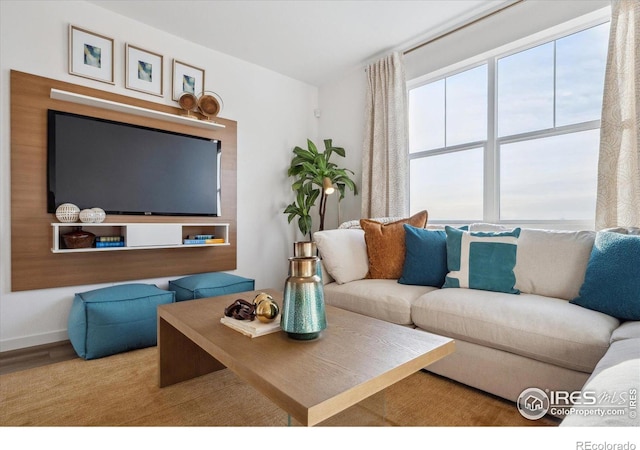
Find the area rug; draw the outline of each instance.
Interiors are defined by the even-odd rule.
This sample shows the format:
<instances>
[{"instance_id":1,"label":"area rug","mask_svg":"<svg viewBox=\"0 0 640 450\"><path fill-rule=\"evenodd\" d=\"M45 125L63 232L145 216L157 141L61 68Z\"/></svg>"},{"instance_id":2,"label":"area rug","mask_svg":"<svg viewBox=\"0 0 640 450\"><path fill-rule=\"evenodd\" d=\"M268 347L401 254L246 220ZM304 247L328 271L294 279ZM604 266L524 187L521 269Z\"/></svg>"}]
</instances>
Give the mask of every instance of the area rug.
<instances>
[{"instance_id":1,"label":"area rug","mask_svg":"<svg viewBox=\"0 0 640 450\"><path fill-rule=\"evenodd\" d=\"M161 389L158 385L158 355L157 346L90 361L76 359L12 373L0 376L0 426L76 427L95 426L168 427L191 426L275 427L289 425L288 415L264 396L227 369ZM384 393L353 407L321 424L327 426L431 426L435 427L462 426L556 426L559 422L552 418L530 421L520 415L514 404L433 374L422 371L416 373L387 389Z\"/></svg>"}]
</instances>

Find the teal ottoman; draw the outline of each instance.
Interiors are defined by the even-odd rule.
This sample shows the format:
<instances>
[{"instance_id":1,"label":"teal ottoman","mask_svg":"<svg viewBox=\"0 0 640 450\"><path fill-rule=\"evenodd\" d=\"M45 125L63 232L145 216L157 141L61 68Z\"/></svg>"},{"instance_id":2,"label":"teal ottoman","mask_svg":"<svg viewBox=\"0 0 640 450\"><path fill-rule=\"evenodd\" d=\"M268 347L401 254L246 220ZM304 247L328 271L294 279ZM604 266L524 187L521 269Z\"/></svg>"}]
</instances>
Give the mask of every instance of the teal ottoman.
<instances>
[{"instance_id":1,"label":"teal ottoman","mask_svg":"<svg viewBox=\"0 0 640 450\"><path fill-rule=\"evenodd\" d=\"M154 285L137 283L108 287L76 294L74 298L68 320L68 332L73 348L80 357L89 360L131 350L157 345L157 309L159 305L175 302L175 293L161 289Z\"/></svg>"},{"instance_id":2,"label":"teal ottoman","mask_svg":"<svg viewBox=\"0 0 640 450\"><path fill-rule=\"evenodd\" d=\"M189 276L174 280L169 282L169 290L175 292L176 296L176 301L180 301L211 297L235 293L254 290L255 280L221 272L212 272Z\"/></svg>"}]
</instances>

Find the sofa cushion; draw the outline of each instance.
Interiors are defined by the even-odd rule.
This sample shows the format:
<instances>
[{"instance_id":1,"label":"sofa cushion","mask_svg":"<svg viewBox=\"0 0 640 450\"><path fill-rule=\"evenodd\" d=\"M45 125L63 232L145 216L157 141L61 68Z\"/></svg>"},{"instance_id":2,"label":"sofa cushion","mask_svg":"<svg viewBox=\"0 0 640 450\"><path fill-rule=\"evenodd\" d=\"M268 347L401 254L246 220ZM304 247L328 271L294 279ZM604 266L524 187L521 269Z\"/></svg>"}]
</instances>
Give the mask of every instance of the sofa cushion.
<instances>
[{"instance_id":1,"label":"sofa cushion","mask_svg":"<svg viewBox=\"0 0 640 450\"><path fill-rule=\"evenodd\" d=\"M561 299L525 294L516 297L510 294L468 289L442 289L429 292L413 302L411 314L415 325L430 332L506 351L570 369L590 373L607 350L612 333L619 325L619 321L611 316L579 307Z\"/></svg>"},{"instance_id":2,"label":"sofa cushion","mask_svg":"<svg viewBox=\"0 0 640 450\"><path fill-rule=\"evenodd\" d=\"M614 232L598 232L595 240L586 271L585 279L578 296L571 303L608 314L623 320L640 320L640 236L622 234Z\"/></svg>"},{"instance_id":3,"label":"sofa cushion","mask_svg":"<svg viewBox=\"0 0 640 450\"><path fill-rule=\"evenodd\" d=\"M511 231L493 232L467 232L448 226L444 228L447 236L446 240L448 273L445 279L444 288L468 288L517 294L520 292L514 288L516 281L514 271L516 260L518 236L520 232L519 227Z\"/></svg>"},{"instance_id":4,"label":"sofa cushion","mask_svg":"<svg viewBox=\"0 0 640 450\"><path fill-rule=\"evenodd\" d=\"M335 282L324 286L324 297L327 304L389 322L404 325L412 325L411 314L411 301L436 288L424 286L401 285L396 280L376 279L364 279L340 285Z\"/></svg>"},{"instance_id":5,"label":"sofa cushion","mask_svg":"<svg viewBox=\"0 0 640 450\"><path fill-rule=\"evenodd\" d=\"M364 231L361 229L336 229L315 232L313 236L325 268L335 281L340 284L362 279L366 276L369 268L367 250L364 237Z\"/></svg>"},{"instance_id":6,"label":"sofa cushion","mask_svg":"<svg viewBox=\"0 0 640 450\"><path fill-rule=\"evenodd\" d=\"M592 231L562 231L522 228L518 241L518 249L514 271L516 278L515 288L520 292L570 300L576 297L584 280L586 269L596 233ZM470 231L504 231L510 229L500 225L480 223L470 225Z\"/></svg>"},{"instance_id":7,"label":"sofa cushion","mask_svg":"<svg viewBox=\"0 0 640 450\"><path fill-rule=\"evenodd\" d=\"M368 219L361 219L360 224L365 233L365 239L369 263L369 270L366 278L381 279L393 279L397 280L401 277L405 256L405 231L403 225L408 224L420 228L424 228L426 224L428 216L427 211L422 211L408 218L389 223L382 223Z\"/></svg>"}]
</instances>

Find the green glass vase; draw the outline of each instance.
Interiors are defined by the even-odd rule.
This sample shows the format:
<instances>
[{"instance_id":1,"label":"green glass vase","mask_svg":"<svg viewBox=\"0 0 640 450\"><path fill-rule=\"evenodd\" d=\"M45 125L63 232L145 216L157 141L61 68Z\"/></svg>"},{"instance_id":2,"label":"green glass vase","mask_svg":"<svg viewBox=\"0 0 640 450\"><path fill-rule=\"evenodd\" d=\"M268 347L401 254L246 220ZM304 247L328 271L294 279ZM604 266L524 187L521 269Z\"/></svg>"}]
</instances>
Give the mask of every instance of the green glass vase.
<instances>
[{"instance_id":1,"label":"green glass vase","mask_svg":"<svg viewBox=\"0 0 640 450\"><path fill-rule=\"evenodd\" d=\"M299 340L312 340L320 337L320 332L326 328L326 318L323 285L317 269L319 262L319 258L314 256L296 257L289 258L289 275L285 283L283 297L283 305L281 315L281 327L291 338Z\"/></svg>"}]
</instances>

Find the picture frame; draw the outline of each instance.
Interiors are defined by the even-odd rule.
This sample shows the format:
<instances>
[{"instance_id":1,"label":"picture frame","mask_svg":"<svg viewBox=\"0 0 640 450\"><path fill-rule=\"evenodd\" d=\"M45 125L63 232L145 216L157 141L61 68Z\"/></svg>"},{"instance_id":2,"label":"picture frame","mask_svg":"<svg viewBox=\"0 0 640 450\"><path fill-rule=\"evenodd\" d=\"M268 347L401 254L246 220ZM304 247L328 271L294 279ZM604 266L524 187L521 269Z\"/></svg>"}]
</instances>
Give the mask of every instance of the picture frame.
<instances>
[{"instance_id":1,"label":"picture frame","mask_svg":"<svg viewBox=\"0 0 640 450\"><path fill-rule=\"evenodd\" d=\"M184 92L189 92L197 96L204 91L205 73L204 69L199 68L174 59L173 64L172 95L172 100L177 101Z\"/></svg>"},{"instance_id":2,"label":"picture frame","mask_svg":"<svg viewBox=\"0 0 640 450\"><path fill-rule=\"evenodd\" d=\"M91 79L114 85L114 39L69 24L69 48L68 52L69 60L69 74Z\"/></svg>"},{"instance_id":3,"label":"picture frame","mask_svg":"<svg viewBox=\"0 0 640 450\"><path fill-rule=\"evenodd\" d=\"M157 53L142 49L128 43L125 46L125 88L145 93L163 97L163 56Z\"/></svg>"}]
</instances>

